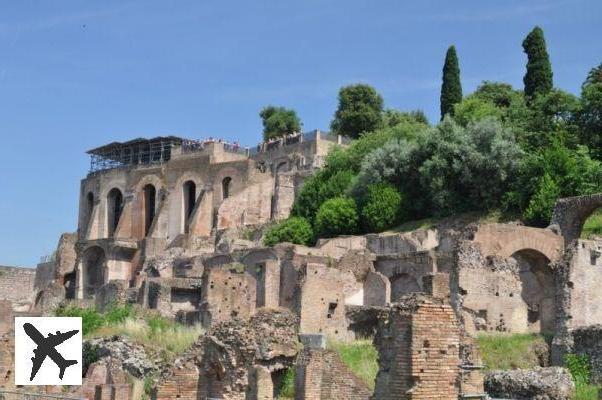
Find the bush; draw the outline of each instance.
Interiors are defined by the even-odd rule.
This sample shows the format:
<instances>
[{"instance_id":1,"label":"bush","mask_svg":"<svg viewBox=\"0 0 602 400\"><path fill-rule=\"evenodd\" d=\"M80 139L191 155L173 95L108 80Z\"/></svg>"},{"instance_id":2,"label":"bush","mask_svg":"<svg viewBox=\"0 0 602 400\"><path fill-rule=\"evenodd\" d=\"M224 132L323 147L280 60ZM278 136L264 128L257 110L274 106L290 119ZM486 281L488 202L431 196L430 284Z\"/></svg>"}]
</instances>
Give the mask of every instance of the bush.
<instances>
[{"instance_id":1,"label":"bush","mask_svg":"<svg viewBox=\"0 0 602 400\"><path fill-rule=\"evenodd\" d=\"M551 220L553 209L557 200L560 196L561 190L551 177L546 173L541 180L538 188L534 195L530 199L529 204L523 215L524 219L532 225L541 226L546 226Z\"/></svg>"},{"instance_id":2,"label":"bush","mask_svg":"<svg viewBox=\"0 0 602 400\"><path fill-rule=\"evenodd\" d=\"M581 384L582 385L590 383L590 373L589 358L585 355L571 354L567 354L565 358L565 363L567 368L570 372L572 376L574 381L577 385Z\"/></svg>"},{"instance_id":3,"label":"bush","mask_svg":"<svg viewBox=\"0 0 602 400\"><path fill-rule=\"evenodd\" d=\"M358 216L357 209L354 199L343 197L338 197L325 201L320 207L316 215L315 229L316 233L319 237L333 237L342 234L353 234L358 232Z\"/></svg>"},{"instance_id":4,"label":"bush","mask_svg":"<svg viewBox=\"0 0 602 400\"><path fill-rule=\"evenodd\" d=\"M81 308L74 306L69 306L65 307L60 307L55 311L55 315L59 317L82 317L82 330L83 335L87 335L95 331L102 326L105 322L103 316L93 308Z\"/></svg>"},{"instance_id":5,"label":"bush","mask_svg":"<svg viewBox=\"0 0 602 400\"><path fill-rule=\"evenodd\" d=\"M374 184L369 186L367 192L367 197L363 203L361 211L362 223L367 231L372 232L380 232L398 224L403 213L402 195L396 188L389 184L380 183L382 184Z\"/></svg>"},{"instance_id":6,"label":"bush","mask_svg":"<svg viewBox=\"0 0 602 400\"><path fill-rule=\"evenodd\" d=\"M303 245L310 245L313 240L313 231L310 223L305 218L299 217L291 217L273 226L268 229L263 240L264 245L269 246L273 246L278 243L287 242Z\"/></svg>"}]
</instances>

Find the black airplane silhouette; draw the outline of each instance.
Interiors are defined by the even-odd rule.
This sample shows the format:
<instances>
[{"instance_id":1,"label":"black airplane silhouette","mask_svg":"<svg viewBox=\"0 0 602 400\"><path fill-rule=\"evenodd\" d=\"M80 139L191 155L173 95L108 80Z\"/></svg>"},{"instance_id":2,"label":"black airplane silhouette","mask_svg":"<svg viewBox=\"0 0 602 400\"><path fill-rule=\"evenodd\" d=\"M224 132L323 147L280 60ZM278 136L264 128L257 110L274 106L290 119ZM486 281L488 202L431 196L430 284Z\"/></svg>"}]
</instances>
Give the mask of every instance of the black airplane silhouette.
<instances>
[{"instance_id":1,"label":"black airplane silhouette","mask_svg":"<svg viewBox=\"0 0 602 400\"><path fill-rule=\"evenodd\" d=\"M51 332L46 339L31 323L25 323L23 326L26 334L39 346L33 350L35 356L31 358L33 364L30 379L31 382L39 370L43 362L47 356L60 368L59 379L63 379L64 374L66 367L79 363L75 360L67 360L54 348L79 332L78 330L74 330L62 333L58 330L54 336Z\"/></svg>"}]
</instances>

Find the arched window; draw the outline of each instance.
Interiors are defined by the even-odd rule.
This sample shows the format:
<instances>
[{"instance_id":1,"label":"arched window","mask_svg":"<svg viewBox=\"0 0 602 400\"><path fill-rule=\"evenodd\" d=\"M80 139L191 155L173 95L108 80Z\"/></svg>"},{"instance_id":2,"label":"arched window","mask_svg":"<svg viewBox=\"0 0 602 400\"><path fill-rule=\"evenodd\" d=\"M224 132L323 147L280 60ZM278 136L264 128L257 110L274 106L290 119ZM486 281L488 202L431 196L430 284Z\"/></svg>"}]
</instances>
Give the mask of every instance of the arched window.
<instances>
[{"instance_id":1,"label":"arched window","mask_svg":"<svg viewBox=\"0 0 602 400\"><path fill-rule=\"evenodd\" d=\"M196 202L196 184L192 181L186 181L183 186L183 199L184 221L184 232L188 233L190 218L194 210Z\"/></svg>"},{"instance_id":2,"label":"arched window","mask_svg":"<svg viewBox=\"0 0 602 400\"><path fill-rule=\"evenodd\" d=\"M87 196L86 197L85 215L84 230L83 235L86 235L89 230L90 226L91 220L94 204L94 196L92 192L88 192Z\"/></svg>"},{"instance_id":3,"label":"arched window","mask_svg":"<svg viewBox=\"0 0 602 400\"><path fill-rule=\"evenodd\" d=\"M114 187L107 195L107 211L108 233L108 237L113 237L118 226L121 215L123 208L123 196L120 190Z\"/></svg>"},{"instance_id":4,"label":"arched window","mask_svg":"<svg viewBox=\"0 0 602 400\"><path fill-rule=\"evenodd\" d=\"M222 181L222 197L223 199L227 199L229 197L230 193L230 187L232 179L231 177L225 177Z\"/></svg>"},{"instance_id":5,"label":"arched window","mask_svg":"<svg viewBox=\"0 0 602 400\"><path fill-rule=\"evenodd\" d=\"M145 217L144 222L144 232L145 236L149 235L151 227L155 217L156 205L156 191L155 187L151 184L147 184L143 189L144 213Z\"/></svg>"}]
</instances>

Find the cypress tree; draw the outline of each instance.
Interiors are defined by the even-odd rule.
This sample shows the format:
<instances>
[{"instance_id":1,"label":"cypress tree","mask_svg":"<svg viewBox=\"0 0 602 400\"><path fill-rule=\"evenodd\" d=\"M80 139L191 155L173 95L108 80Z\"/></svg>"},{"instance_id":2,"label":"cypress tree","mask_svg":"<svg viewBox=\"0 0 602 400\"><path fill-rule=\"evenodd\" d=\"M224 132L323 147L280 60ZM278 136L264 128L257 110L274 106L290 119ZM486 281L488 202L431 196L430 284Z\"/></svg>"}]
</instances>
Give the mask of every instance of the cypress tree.
<instances>
[{"instance_id":1,"label":"cypress tree","mask_svg":"<svg viewBox=\"0 0 602 400\"><path fill-rule=\"evenodd\" d=\"M462 101L462 90L460 78L460 72L458 59L454 45L453 45L448 48L443 69L443 74L440 100L441 118L442 119L448 114L453 115L454 109L454 105Z\"/></svg>"},{"instance_id":2,"label":"cypress tree","mask_svg":"<svg viewBox=\"0 0 602 400\"><path fill-rule=\"evenodd\" d=\"M526 37L522 44L524 51L527 55L528 60L526 68L527 70L523 79L525 96L529 99L533 98L536 94L545 94L551 91L553 87L553 75L548 53L546 49L546 44L543 31L540 27L536 26Z\"/></svg>"}]
</instances>

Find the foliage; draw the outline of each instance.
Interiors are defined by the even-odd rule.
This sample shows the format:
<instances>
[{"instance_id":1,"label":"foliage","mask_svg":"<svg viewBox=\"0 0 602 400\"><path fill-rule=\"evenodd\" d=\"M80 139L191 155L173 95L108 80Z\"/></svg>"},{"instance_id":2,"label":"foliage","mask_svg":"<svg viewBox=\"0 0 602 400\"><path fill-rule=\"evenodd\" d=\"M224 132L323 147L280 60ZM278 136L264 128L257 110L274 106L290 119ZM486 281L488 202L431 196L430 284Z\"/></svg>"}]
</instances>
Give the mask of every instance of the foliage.
<instances>
[{"instance_id":1,"label":"foliage","mask_svg":"<svg viewBox=\"0 0 602 400\"><path fill-rule=\"evenodd\" d=\"M492 370L528 369L540 366L541 363L540 358L546 351L547 346L545 338L541 335L537 334L518 334L484 333L477 336L477 341L483 361L487 369Z\"/></svg>"},{"instance_id":2,"label":"foliage","mask_svg":"<svg viewBox=\"0 0 602 400\"><path fill-rule=\"evenodd\" d=\"M590 364L588 356L584 355L574 354L567 354L565 357L565 365L571 374L575 383L578 384L589 384L591 375L590 370Z\"/></svg>"},{"instance_id":3,"label":"foliage","mask_svg":"<svg viewBox=\"0 0 602 400\"><path fill-rule=\"evenodd\" d=\"M319 207L324 202L335 197L343 196L350 185L354 175L351 171L344 169L334 172L328 168L317 173L313 176L307 179L293 205L292 214L307 219L313 226L315 223L315 217Z\"/></svg>"},{"instance_id":4,"label":"foliage","mask_svg":"<svg viewBox=\"0 0 602 400\"><path fill-rule=\"evenodd\" d=\"M600 82L586 85L583 87L581 95L581 107L578 114L578 124L582 143L589 146L596 158L602 159L602 78L600 78Z\"/></svg>"},{"instance_id":5,"label":"foliage","mask_svg":"<svg viewBox=\"0 0 602 400\"><path fill-rule=\"evenodd\" d=\"M324 202L320 206L316 215L315 228L316 234L320 237L333 237L342 234L352 234L357 233L359 219L356 204L353 199L345 197L335 197Z\"/></svg>"},{"instance_id":6,"label":"foliage","mask_svg":"<svg viewBox=\"0 0 602 400\"><path fill-rule=\"evenodd\" d=\"M277 395L276 398L281 399L295 399L295 368L288 368L285 373L283 377L275 391Z\"/></svg>"},{"instance_id":7,"label":"foliage","mask_svg":"<svg viewBox=\"0 0 602 400\"><path fill-rule=\"evenodd\" d=\"M100 355L99 354L100 348L98 345L94 345L88 342L83 342L82 349L82 358L84 370L84 374L89 366L100 359Z\"/></svg>"},{"instance_id":8,"label":"foliage","mask_svg":"<svg viewBox=\"0 0 602 400\"><path fill-rule=\"evenodd\" d=\"M418 123L426 125L430 125L428 119L425 113L421 110L416 110L408 112L403 112L398 110L392 109L388 109L384 111L383 118L383 123L384 127L394 127L400 124L413 123Z\"/></svg>"},{"instance_id":9,"label":"foliage","mask_svg":"<svg viewBox=\"0 0 602 400\"><path fill-rule=\"evenodd\" d=\"M370 132L382 126L383 112L383 100L381 96L373 87L363 84L357 84L355 85L347 86L340 89L338 99L339 103L333 120L331 123L331 128L334 133L353 138L358 138L362 132Z\"/></svg>"},{"instance_id":10,"label":"foliage","mask_svg":"<svg viewBox=\"0 0 602 400\"><path fill-rule=\"evenodd\" d=\"M538 95L548 93L553 87L553 75L551 65L547 51L543 31L540 27L536 26L526 37L522 43L525 54L526 53L528 60L526 68L527 70L523 79L525 96L529 99L533 99Z\"/></svg>"},{"instance_id":11,"label":"foliage","mask_svg":"<svg viewBox=\"0 0 602 400\"><path fill-rule=\"evenodd\" d=\"M491 117L498 119L501 119L502 115L502 110L493 103L487 100L481 99L474 95L470 95L454 106L454 120L459 124L466 127L469 123L479 121Z\"/></svg>"},{"instance_id":12,"label":"foliage","mask_svg":"<svg viewBox=\"0 0 602 400\"><path fill-rule=\"evenodd\" d=\"M82 317L82 332L84 336L88 335L96 330L102 326L105 322L103 316L99 313L93 308L81 308L71 305L72 306L60 307L55 310L55 315L59 317Z\"/></svg>"},{"instance_id":13,"label":"foliage","mask_svg":"<svg viewBox=\"0 0 602 400\"><path fill-rule=\"evenodd\" d=\"M599 83L602 83L602 63L597 66L593 68L590 70L586 79L583 84L583 87Z\"/></svg>"},{"instance_id":14,"label":"foliage","mask_svg":"<svg viewBox=\"0 0 602 400\"><path fill-rule=\"evenodd\" d=\"M362 223L366 232L380 232L398 224L403 215L403 201L401 193L392 185L383 183L368 186L366 198L363 200L361 210Z\"/></svg>"},{"instance_id":15,"label":"foliage","mask_svg":"<svg viewBox=\"0 0 602 400\"><path fill-rule=\"evenodd\" d=\"M301 131L302 124L295 111L291 109L287 109L283 107L276 107L270 105L262 109L259 114L262 120L264 140L281 137L283 136Z\"/></svg>"},{"instance_id":16,"label":"foliage","mask_svg":"<svg viewBox=\"0 0 602 400\"><path fill-rule=\"evenodd\" d=\"M288 242L303 245L310 245L313 240L313 232L311 224L305 218L299 217L291 217L269 228L266 233L263 241L265 246L273 246L278 243L284 242Z\"/></svg>"},{"instance_id":17,"label":"foliage","mask_svg":"<svg viewBox=\"0 0 602 400\"><path fill-rule=\"evenodd\" d=\"M522 152L515 142L512 133L494 120L489 119L470 124L465 128L459 126L449 119L445 119L442 123L417 138L416 142L409 142L402 140L394 140L374 151L365 158L358 182L360 186L372 183L387 182L399 188L400 192L407 196L407 203L411 204L414 218L421 218L424 214L437 216L472 210L488 210L499 206L517 171Z\"/></svg>"},{"instance_id":18,"label":"foliage","mask_svg":"<svg viewBox=\"0 0 602 400\"><path fill-rule=\"evenodd\" d=\"M593 236L602 236L602 210L598 209L592 214L590 216L585 222L583 226L581 234L581 238L585 239L589 239Z\"/></svg>"},{"instance_id":19,"label":"foliage","mask_svg":"<svg viewBox=\"0 0 602 400\"><path fill-rule=\"evenodd\" d=\"M345 365L371 389L374 389L375 381L378 370L378 354L371 340L357 340L352 342L328 342L328 347L336 351Z\"/></svg>"},{"instance_id":20,"label":"foliage","mask_svg":"<svg viewBox=\"0 0 602 400\"><path fill-rule=\"evenodd\" d=\"M462 89L460 77L460 72L458 58L456 52L455 46L450 46L447 51L444 64L440 100L441 119L442 121L447 114L453 116L454 112L454 106L462 100Z\"/></svg>"},{"instance_id":21,"label":"foliage","mask_svg":"<svg viewBox=\"0 0 602 400\"><path fill-rule=\"evenodd\" d=\"M592 194L602 189L602 164L598 161L591 159L587 147L579 146L573 151L558 141L551 145L533 153L528 154L522 163L517 175L513 190L507 194L508 207L518 209L529 223L539 226L547 226L555 202L553 198Z\"/></svg>"},{"instance_id":22,"label":"foliage","mask_svg":"<svg viewBox=\"0 0 602 400\"><path fill-rule=\"evenodd\" d=\"M598 394L600 388L595 385L586 384L584 385L576 385L574 400L595 400L599 399Z\"/></svg>"}]
</instances>

